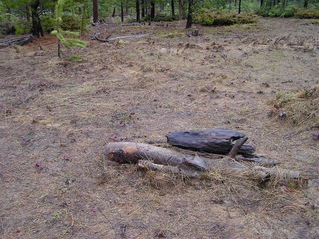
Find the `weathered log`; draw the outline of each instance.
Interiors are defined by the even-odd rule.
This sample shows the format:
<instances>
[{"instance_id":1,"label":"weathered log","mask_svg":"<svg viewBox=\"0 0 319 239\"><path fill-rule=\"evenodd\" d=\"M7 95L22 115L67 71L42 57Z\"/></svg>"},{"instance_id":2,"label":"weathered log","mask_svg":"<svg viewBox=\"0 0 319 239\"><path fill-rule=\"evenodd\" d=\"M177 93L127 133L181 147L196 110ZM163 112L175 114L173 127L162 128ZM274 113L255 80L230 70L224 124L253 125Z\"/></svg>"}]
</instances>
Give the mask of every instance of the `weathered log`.
<instances>
[{"instance_id":1,"label":"weathered log","mask_svg":"<svg viewBox=\"0 0 319 239\"><path fill-rule=\"evenodd\" d=\"M95 33L92 38L92 40L96 40L102 42L106 42L110 43L114 42L118 40L125 39L140 38L150 36L150 34L149 33L143 34L129 35L125 36L121 36L110 38L111 35L107 36L106 39L102 39L97 36L100 34L96 33Z\"/></svg>"},{"instance_id":2,"label":"weathered log","mask_svg":"<svg viewBox=\"0 0 319 239\"><path fill-rule=\"evenodd\" d=\"M239 132L223 129L216 129L212 128L214 129L200 130L183 131L177 132L172 132L166 135L168 143L172 145L177 147L207 152L211 153L222 154L228 154L232 148L234 141L245 137L245 135ZM255 147L248 145L243 145L238 152L239 154L248 155L252 155L255 151Z\"/></svg>"},{"instance_id":3,"label":"weathered log","mask_svg":"<svg viewBox=\"0 0 319 239\"><path fill-rule=\"evenodd\" d=\"M204 161L201 157L182 154L168 149L158 147L151 145L139 143L123 142L114 142L108 144L105 151L105 154L109 160L115 161L121 163L131 163L136 164L140 160L149 160L157 164L173 166L179 166L192 167L198 170L206 170L208 169Z\"/></svg>"},{"instance_id":4,"label":"weathered log","mask_svg":"<svg viewBox=\"0 0 319 239\"><path fill-rule=\"evenodd\" d=\"M104 153L107 159L113 161L120 163L126 163L139 164L140 167L147 168L153 170L161 170L165 172L181 173L187 176L194 177L198 177L203 174L204 171L214 170L227 171L233 171L236 173L242 172L243 173L254 173L258 179L263 180L277 176L278 170L261 167L249 167L238 162L234 159L227 156L223 158L213 160L208 158L200 157L197 155L193 156L180 153L164 148L162 148L146 144L127 142L112 142L107 145ZM287 170L281 170L284 174L286 178L291 178L295 179L300 177L299 172Z\"/></svg>"},{"instance_id":5,"label":"weathered log","mask_svg":"<svg viewBox=\"0 0 319 239\"><path fill-rule=\"evenodd\" d=\"M27 43L32 42L33 38L32 36L27 36L29 37L16 38L12 39L8 39L0 41L0 48L2 48L12 45L26 45Z\"/></svg>"}]
</instances>

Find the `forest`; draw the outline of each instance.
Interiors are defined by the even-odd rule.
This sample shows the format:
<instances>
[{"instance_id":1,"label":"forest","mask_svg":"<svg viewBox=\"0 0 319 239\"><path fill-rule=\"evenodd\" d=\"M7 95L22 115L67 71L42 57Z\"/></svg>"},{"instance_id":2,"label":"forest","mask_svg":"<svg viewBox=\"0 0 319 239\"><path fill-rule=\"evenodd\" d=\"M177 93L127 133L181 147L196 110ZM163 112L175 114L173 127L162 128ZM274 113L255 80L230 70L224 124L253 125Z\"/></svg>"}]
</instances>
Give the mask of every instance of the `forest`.
<instances>
[{"instance_id":1,"label":"forest","mask_svg":"<svg viewBox=\"0 0 319 239\"><path fill-rule=\"evenodd\" d=\"M132 1L128 0L124 1L111 0L107 1L101 0L65 0L59 1L63 8L63 28L69 28L84 29L86 25L92 21L93 23L110 21L115 22L137 22L162 21L169 21L187 19L186 27L189 28L194 22L212 25L212 20L207 11L212 11L220 13L253 13L265 17L276 17L319 18L318 10L319 6L318 0L299 0L295 1L283 0L228 0L202 0L198 1L190 0L180 0L176 1L172 0L138 0ZM55 8L58 1L52 0L2 0L0 3L0 34L24 34L32 32L33 35L39 36L43 36L45 32L51 32L57 24L55 17ZM233 17L225 15L222 21L214 24L224 25L229 23Z\"/></svg>"},{"instance_id":2,"label":"forest","mask_svg":"<svg viewBox=\"0 0 319 239\"><path fill-rule=\"evenodd\" d=\"M133 238L206 238L315 239L319 237L319 13L319 0L57 0L0 0L0 238Z\"/></svg>"}]
</instances>

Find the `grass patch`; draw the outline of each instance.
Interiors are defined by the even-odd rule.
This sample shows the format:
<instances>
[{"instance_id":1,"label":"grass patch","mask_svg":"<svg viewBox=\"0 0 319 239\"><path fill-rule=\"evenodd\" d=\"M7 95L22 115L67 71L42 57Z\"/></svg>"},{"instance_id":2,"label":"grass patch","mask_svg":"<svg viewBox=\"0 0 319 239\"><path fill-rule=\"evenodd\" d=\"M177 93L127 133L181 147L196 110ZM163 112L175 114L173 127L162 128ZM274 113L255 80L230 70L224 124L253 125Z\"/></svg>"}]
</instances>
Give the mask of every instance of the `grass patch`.
<instances>
[{"instance_id":1,"label":"grass patch","mask_svg":"<svg viewBox=\"0 0 319 239\"><path fill-rule=\"evenodd\" d=\"M276 102L279 107L284 108L288 118L292 121L293 124L298 125L303 125L318 124L319 122L318 118L319 110L318 106L319 104L319 87L315 86L314 88L301 91L295 94L279 94L276 98Z\"/></svg>"}]
</instances>

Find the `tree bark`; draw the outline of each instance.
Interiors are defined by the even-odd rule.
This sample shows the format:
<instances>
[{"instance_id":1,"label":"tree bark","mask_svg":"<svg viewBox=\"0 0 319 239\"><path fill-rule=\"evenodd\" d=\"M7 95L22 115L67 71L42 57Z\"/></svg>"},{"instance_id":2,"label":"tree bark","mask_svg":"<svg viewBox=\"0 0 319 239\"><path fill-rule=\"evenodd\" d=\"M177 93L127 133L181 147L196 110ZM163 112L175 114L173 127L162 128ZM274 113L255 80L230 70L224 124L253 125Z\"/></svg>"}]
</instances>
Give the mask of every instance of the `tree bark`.
<instances>
[{"instance_id":1,"label":"tree bark","mask_svg":"<svg viewBox=\"0 0 319 239\"><path fill-rule=\"evenodd\" d=\"M188 13L187 18L186 29L191 27L193 22L193 6L194 0L189 0L188 3Z\"/></svg>"},{"instance_id":2,"label":"tree bark","mask_svg":"<svg viewBox=\"0 0 319 239\"><path fill-rule=\"evenodd\" d=\"M37 36L37 37L44 36L43 29L42 27L40 18L38 9L40 5L40 0L34 0L30 5L31 9L32 25L32 35Z\"/></svg>"},{"instance_id":3,"label":"tree bark","mask_svg":"<svg viewBox=\"0 0 319 239\"><path fill-rule=\"evenodd\" d=\"M98 21L98 0L93 0L93 23L97 23Z\"/></svg>"},{"instance_id":4,"label":"tree bark","mask_svg":"<svg viewBox=\"0 0 319 239\"><path fill-rule=\"evenodd\" d=\"M242 13L241 12L241 6L242 2L243 1L239 0L238 7L238 14Z\"/></svg>"}]
</instances>

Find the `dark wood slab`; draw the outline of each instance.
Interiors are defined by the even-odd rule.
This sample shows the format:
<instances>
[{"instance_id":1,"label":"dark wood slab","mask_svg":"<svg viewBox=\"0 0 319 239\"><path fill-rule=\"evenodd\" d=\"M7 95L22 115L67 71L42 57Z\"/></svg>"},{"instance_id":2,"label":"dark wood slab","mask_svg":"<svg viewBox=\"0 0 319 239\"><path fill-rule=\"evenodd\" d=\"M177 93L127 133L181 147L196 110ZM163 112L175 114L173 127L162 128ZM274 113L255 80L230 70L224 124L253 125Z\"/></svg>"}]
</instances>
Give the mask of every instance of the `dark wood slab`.
<instances>
[{"instance_id":1,"label":"dark wood slab","mask_svg":"<svg viewBox=\"0 0 319 239\"><path fill-rule=\"evenodd\" d=\"M201 151L218 154L228 154L234 145L234 141L245 137L244 134L237 131L215 128L204 130L196 130L173 132L169 133L166 135L168 143L174 146L186 149ZM252 155L255 151L255 147L248 145L243 145L240 149L238 153L244 155Z\"/></svg>"}]
</instances>

